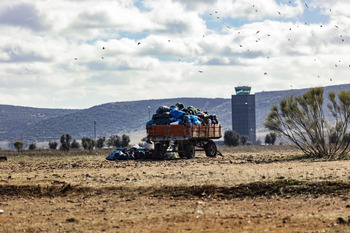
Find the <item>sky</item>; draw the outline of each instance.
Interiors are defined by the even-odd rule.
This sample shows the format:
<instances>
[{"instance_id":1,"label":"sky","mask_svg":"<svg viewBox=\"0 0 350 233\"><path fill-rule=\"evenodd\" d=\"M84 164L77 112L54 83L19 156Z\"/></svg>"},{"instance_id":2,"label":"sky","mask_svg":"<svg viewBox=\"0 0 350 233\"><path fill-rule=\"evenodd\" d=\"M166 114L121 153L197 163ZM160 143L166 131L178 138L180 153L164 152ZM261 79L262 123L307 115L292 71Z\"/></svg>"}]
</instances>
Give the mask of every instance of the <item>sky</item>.
<instances>
[{"instance_id":1,"label":"sky","mask_svg":"<svg viewBox=\"0 0 350 233\"><path fill-rule=\"evenodd\" d=\"M344 0L143 0L0 0L0 104L46 108L68 108L81 109L111 102L186 97L229 98L234 94L234 87L242 85L252 86L252 93L267 91L296 89L349 83L350 65L350 1Z\"/></svg>"}]
</instances>

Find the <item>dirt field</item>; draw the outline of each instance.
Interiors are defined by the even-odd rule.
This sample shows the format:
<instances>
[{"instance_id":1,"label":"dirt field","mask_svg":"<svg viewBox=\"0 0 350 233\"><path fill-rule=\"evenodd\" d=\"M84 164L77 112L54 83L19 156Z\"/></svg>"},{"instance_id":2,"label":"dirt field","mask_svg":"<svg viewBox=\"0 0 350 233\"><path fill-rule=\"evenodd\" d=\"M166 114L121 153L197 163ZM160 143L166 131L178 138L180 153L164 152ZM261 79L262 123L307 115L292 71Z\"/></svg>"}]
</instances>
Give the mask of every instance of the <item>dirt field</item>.
<instances>
[{"instance_id":1,"label":"dirt field","mask_svg":"<svg viewBox=\"0 0 350 233\"><path fill-rule=\"evenodd\" d=\"M196 158L190 160L184 159L161 161L121 161L113 162L104 160L110 151L97 154L70 153L69 155L52 155L41 152L34 156L26 152L7 153L0 151L0 156L7 156L8 161L0 162L0 211L0 232L192 232L350 232L349 220L350 212L350 161L314 161L301 159L302 154L298 150L284 146L252 146L254 147L220 148L224 157L208 158L202 153L197 153Z\"/></svg>"}]
</instances>

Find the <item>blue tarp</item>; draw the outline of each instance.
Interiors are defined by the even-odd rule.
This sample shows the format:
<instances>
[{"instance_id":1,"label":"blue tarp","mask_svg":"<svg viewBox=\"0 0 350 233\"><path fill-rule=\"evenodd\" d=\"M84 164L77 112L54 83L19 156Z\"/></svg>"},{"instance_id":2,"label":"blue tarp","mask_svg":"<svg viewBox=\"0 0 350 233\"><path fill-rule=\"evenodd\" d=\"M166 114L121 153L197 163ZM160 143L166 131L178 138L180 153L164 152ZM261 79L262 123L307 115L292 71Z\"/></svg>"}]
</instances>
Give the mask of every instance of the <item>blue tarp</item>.
<instances>
[{"instance_id":1,"label":"blue tarp","mask_svg":"<svg viewBox=\"0 0 350 233\"><path fill-rule=\"evenodd\" d=\"M199 121L197 116L193 115L188 115L189 119L190 119L190 123L193 124L198 125L202 123Z\"/></svg>"},{"instance_id":2,"label":"blue tarp","mask_svg":"<svg viewBox=\"0 0 350 233\"><path fill-rule=\"evenodd\" d=\"M173 109L170 111L170 115L175 118L177 119L181 119L183 116L184 114L185 116L185 112L177 110L178 109Z\"/></svg>"}]
</instances>

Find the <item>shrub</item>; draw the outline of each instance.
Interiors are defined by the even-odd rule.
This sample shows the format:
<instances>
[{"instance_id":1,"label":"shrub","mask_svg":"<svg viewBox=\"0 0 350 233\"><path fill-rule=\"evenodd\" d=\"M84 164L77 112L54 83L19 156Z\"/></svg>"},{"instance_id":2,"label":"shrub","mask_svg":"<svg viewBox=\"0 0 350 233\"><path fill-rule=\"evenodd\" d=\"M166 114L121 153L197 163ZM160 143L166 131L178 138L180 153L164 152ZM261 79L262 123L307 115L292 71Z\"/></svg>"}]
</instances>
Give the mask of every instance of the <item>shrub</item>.
<instances>
[{"instance_id":1,"label":"shrub","mask_svg":"<svg viewBox=\"0 0 350 233\"><path fill-rule=\"evenodd\" d=\"M239 133L236 132L232 130L227 130L226 132L225 130L224 137L224 144L228 146L238 146L239 144L239 140L240 136Z\"/></svg>"},{"instance_id":2,"label":"shrub","mask_svg":"<svg viewBox=\"0 0 350 233\"><path fill-rule=\"evenodd\" d=\"M71 148L74 149L79 149L80 147L80 146L79 142L74 139L72 143L71 144Z\"/></svg>"},{"instance_id":3,"label":"shrub","mask_svg":"<svg viewBox=\"0 0 350 233\"><path fill-rule=\"evenodd\" d=\"M18 151L22 150L24 145L25 144L21 141L15 141L13 144L14 146L17 150Z\"/></svg>"},{"instance_id":4,"label":"shrub","mask_svg":"<svg viewBox=\"0 0 350 233\"><path fill-rule=\"evenodd\" d=\"M102 137L104 138L99 138L96 143L96 147L100 149L104 147L106 139L106 137Z\"/></svg>"},{"instance_id":5,"label":"shrub","mask_svg":"<svg viewBox=\"0 0 350 233\"><path fill-rule=\"evenodd\" d=\"M83 137L82 140L82 145L85 150L87 150L92 151L96 144L96 141L93 139L87 137Z\"/></svg>"},{"instance_id":6,"label":"shrub","mask_svg":"<svg viewBox=\"0 0 350 233\"><path fill-rule=\"evenodd\" d=\"M347 131L350 119L350 91L340 91L337 95L333 92L328 93L329 104L326 106L331 114L333 125L328 122L325 116L324 101L324 92L323 88L311 88L304 95L295 97L291 96L281 100L279 106L273 105L265 123L265 127L277 134L284 136L301 149L306 155L331 159L337 158L348 152L349 152L350 136Z\"/></svg>"},{"instance_id":7,"label":"shrub","mask_svg":"<svg viewBox=\"0 0 350 233\"><path fill-rule=\"evenodd\" d=\"M37 148L35 143L31 143L33 144L30 144L28 149L31 150L35 150Z\"/></svg>"},{"instance_id":8,"label":"shrub","mask_svg":"<svg viewBox=\"0 0 350 233\"><path fill-rule=\"evenodd\" d=\"M58 143L56 141L52 141L52 143L50 140L49 144L49 148L53 150L57 150Z\"/></svg>"},{"instance_id":9,"label":"shrub","mask_svg":"<svg viewBox=\"0 0 350 233\"><path fill-rule=\"evenodd\" d=\"M65 134L67 135L62 134L60 139L61 147L60 145L60 150L63 150L68 152L70 150L70 146L71 136L70 134Z\"/></svg>"}]
</instances>

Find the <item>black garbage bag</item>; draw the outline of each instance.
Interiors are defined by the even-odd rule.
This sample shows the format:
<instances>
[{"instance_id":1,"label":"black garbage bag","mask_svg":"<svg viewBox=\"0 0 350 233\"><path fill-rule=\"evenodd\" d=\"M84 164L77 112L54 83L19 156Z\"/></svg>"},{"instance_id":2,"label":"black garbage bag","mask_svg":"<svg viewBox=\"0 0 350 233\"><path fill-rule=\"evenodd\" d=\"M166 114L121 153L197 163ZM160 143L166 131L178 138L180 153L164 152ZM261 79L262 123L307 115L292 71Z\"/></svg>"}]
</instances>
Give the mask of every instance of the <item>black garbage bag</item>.
<instances>
[{"instance_id":1,"label":"black garbage bag","mask_svg":"<svg viewBox=\"0 0 350 233\"><path fill-rule=\"evenodd\" d=\"M166 113L170 112L171 111L170 107L166 106L160 106L156 111L157 114Z\"/></svg>"}]
</instances>

